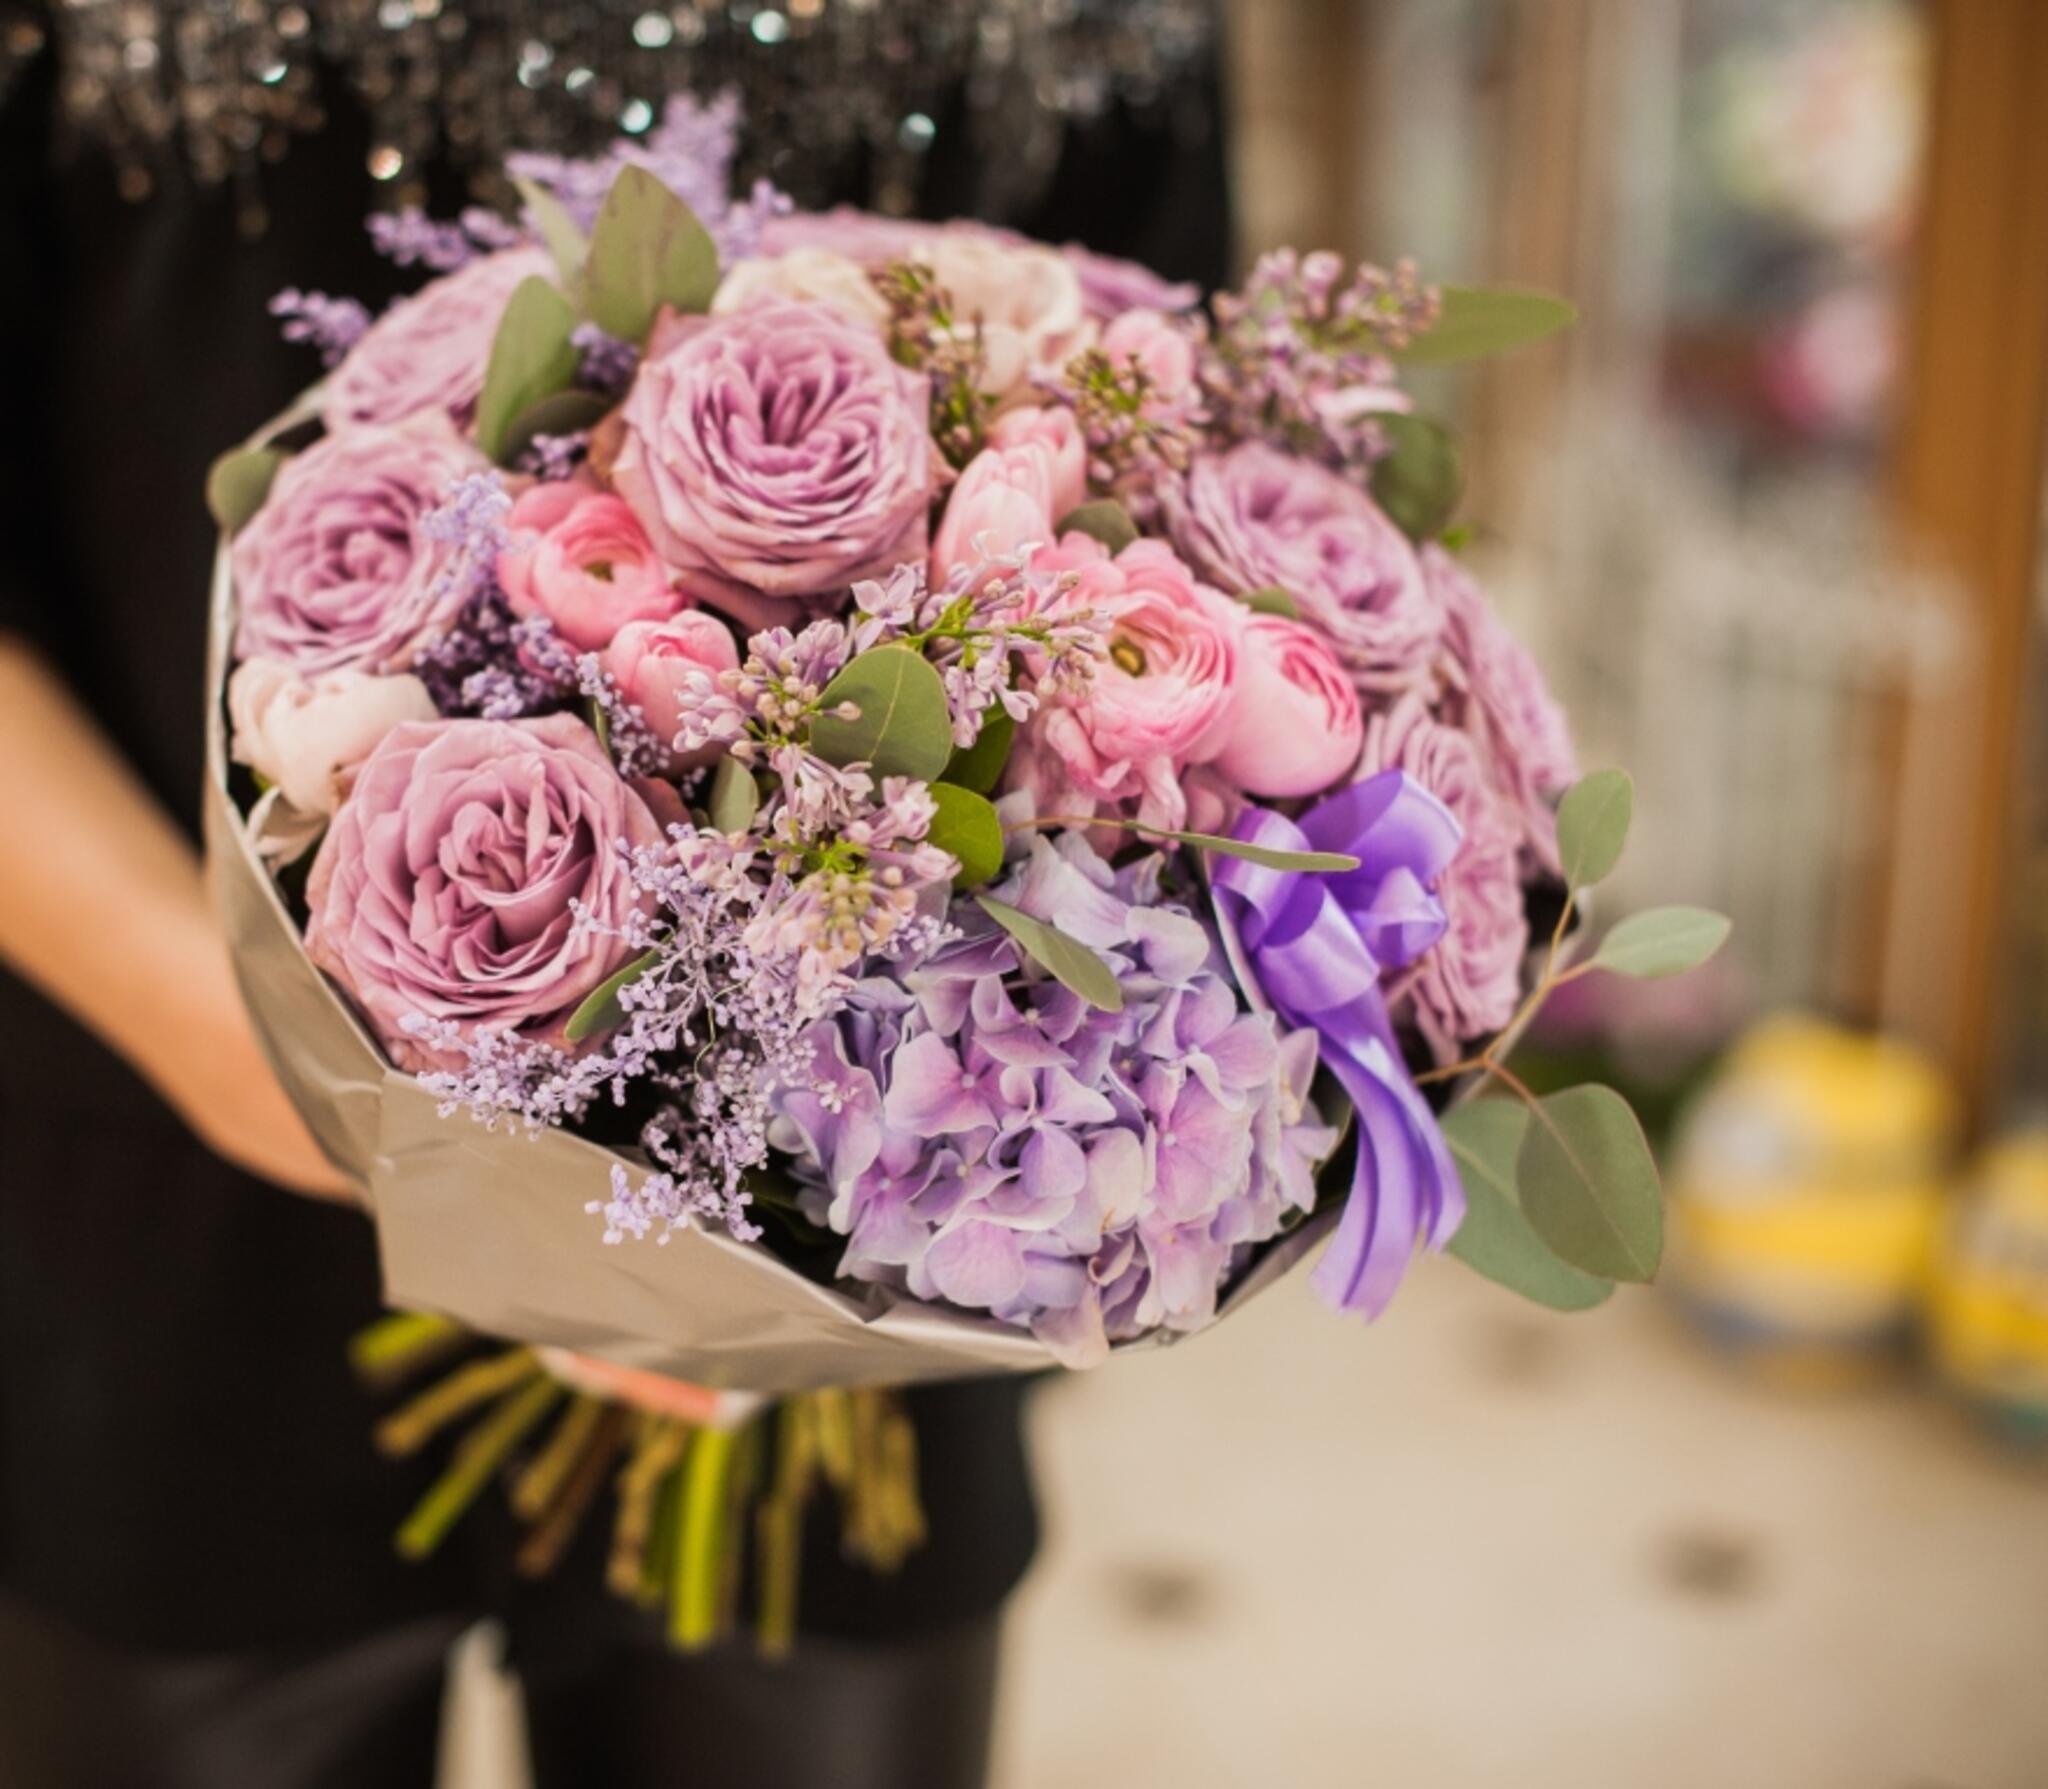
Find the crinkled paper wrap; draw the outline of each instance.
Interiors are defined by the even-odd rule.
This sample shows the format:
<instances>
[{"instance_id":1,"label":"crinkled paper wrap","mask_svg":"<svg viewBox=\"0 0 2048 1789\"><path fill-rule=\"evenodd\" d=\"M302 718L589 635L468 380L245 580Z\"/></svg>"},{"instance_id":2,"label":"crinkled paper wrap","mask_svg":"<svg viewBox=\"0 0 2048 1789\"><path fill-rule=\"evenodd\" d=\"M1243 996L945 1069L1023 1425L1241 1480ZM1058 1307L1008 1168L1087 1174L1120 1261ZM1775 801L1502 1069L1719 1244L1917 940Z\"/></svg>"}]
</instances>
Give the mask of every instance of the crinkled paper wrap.
<instances>
[{"instance_id":1,"label":"crinkled paper wrap","mask_svg":"<svg viewBox=\"0 0 2048 1789\"><path fill-rule=\"evenodd\" d=\"M486 1334L567 1348L718 1389L771 1393L835 1386L898 1384L1040 1370L1058 1363L1029 1333L993 1319L925 1305L884 1288L828 1289L800 1275L764 1248L692 1228L667 1240L606 1245L588 1202L606 1197L614 1153L562 1131L492 1132L461 1113L446 1118L415 1078L390 1066L338 992L306 957L299 934L228 791L223 691L232 629L232 587L224 548L217 562L211 600L205 829L209 877L241 987L269 1061L327 1157L368 1195L378 1233L386 1301L394 1307L442 1313ZM1223 1299L1225 1316L1281 1276L1319 1240L1332 1220L1324 1216L1273 1245ZM1179 1338L1161 1336L1119 1346L1118 1352Z\"/></svg>"}]
</instances>

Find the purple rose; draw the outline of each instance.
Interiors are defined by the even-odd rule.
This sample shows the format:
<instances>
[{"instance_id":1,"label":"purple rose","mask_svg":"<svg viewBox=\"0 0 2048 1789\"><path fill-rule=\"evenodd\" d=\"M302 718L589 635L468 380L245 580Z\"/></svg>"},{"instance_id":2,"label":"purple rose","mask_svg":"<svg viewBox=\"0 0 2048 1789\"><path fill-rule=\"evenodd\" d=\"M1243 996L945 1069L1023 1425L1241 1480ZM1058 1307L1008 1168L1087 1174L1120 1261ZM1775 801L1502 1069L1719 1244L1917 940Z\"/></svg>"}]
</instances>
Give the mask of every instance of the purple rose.
<instances>
[{"instance_id":1,"label":"purple rose","mask_svg":"<svg viewBox=\"0 0 2048 1789\"><path fill-rule=\"evenodd\" d=\"M874 331L829 306L768 300L735 315L682 322L644 363L624 407L625 436L612 479L690 595L723 606L753 626L779 620L777 600L823 595L924 556L931 477L927 380L894 362Z\"/></svg>"},{"instance_id":2,"label":"purple rose","mask_svg":"<svg viewBox=\"0 0 2048 1789\"><path fill-rule=\"evenodd\" d=\"M307 955L351 994L396 1063L414 1070L454 1064L409 1031L408 1021L516 1031L536 1041L553 1042L577 1005L618 968L630 949L616 934L642 902L617 848L658 845L663 834L650 809L621 778L588 726L572 716L555 716L511 722L466 719L407 723L393 729L360 768L319 849L308 884Z\"/></svg>"},{"instance_id":3,"label":"purple rose","mask_svg":"<svg viewBox=\"0 0 2048 1789\"><path fill-rule=\"evenodd\" d=\"M231 559L238 605L237 658L275 658L307 678L332 670L393 671L408 668L424 638L448 623L464 594L452 571L459 547L431 537L424 523L455 480L481 469L484 462L441 420L423 418L401 427L366 427L329 435L291 460L278 473L263 508L234 541Z\"/></svg>"},{"instance_id":4,"label":"purple rose","mask_svg":"<svg viewBox=\"0 0 2048 1789\"><path fill-rule=\"evenodd\" d=\"M1520 870L1521 829L1513 812L1487 775L1472 737L1432 718L1418 696L1408 696L1368 722L1358 781L1392 768L1404 771L1450 810L1462 832L1458 848L1435 888L1447 921L1443 937L1417 961L1410 994L1413 1020L1440 1061L1454 1060L1467 1042L1498 1032L1513 1015L1520 995L1522 967L1529 941Z\"/></svg>"},{"instance_id":5,"label":"purple rose","mask_svg":"<svg viewBox=\"0 0 2048 1789\"><path fill-rule=\"evenodd\" d=\"M515 288L528 276L554 277L554 264L544 249L523 247L486 255L397 302L365 332L329 378L323 412L330 426L349 423L394 423L423 412L440 412L466 427L475 410L498 324Z\"/></svg>"},{"instance_id":6,"label":"purple rose","mask_svg":"<svg viewBox=\"0 0 2048 1789\"><path fill-rule=\"evenodd\" d=\"M1322 466L1254 441L1224 453L1198 457L1170 505L1169 523L1178 546L1198 571L1234 593L1279 586L1294 598L1304 618L1330 637L1363 690L1393 691L1418 682L1442 638L1445 620L1409 542L1360 487Z\"/></svg>"},{"instance_id":7,"label":"purple rose","mask_svg":"<svg viewBox=\"0 0 2048 1789\"><path fill-rule=\"evenodd\" d=\"M1471 736L1490 775L1521 822L1526 847L1538 865L1558 870L1553 799L1578 777L1577 763L1564 714L1551 696L1533 657L1497 617L1483 592L1452 556L1432 545L1421 554L1425 577L1445 611L1445 691L1436 704L1439 715Z\"/></svg>"}]
</instances>

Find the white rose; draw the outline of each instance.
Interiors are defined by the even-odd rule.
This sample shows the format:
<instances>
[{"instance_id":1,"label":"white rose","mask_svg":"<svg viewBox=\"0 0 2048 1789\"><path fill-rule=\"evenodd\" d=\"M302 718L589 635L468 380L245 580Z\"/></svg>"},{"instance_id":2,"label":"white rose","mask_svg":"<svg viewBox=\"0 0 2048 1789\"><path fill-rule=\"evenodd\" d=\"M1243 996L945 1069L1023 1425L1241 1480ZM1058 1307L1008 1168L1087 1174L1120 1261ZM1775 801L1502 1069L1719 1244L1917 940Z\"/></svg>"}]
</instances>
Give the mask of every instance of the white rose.
<instances>
[{"instance_id":1,"label":"white rose","mask_svg":"<svg viewBox=\"0 0 2048 1789\"><path fill-rule=\"evenodd\" d=\"M796 248L780 255L739 260L726 273L713 300L712 312L723 315L740 310L768 296L829 304L878 329L888 320L889 308L862 267L847 256L826 248Z\"/></svg>"},{"instance_id":2,"label":"white rose","mask_svg":"<svg viewBox=\"0 0 2048 1789\"><path fill-rule=\"evenodd\" d=\"M916 254L948 294L964 328L979 322L987 355L989 392L999 398L1023 395L1026 382L1035 374L1054 371L1088 343L1091 332L1080 281L1072 265L1058 251L1034 245L1011 245L976 235L945 233L919 243Z\"/></svg>"},{"instance_id":3,"label":"white rose","mask_svg":"<svg viewBox=\"0 0 2048 1789\"><path fill-rule=\"evenodd\" d=\"M258 659L244 662L234 672L227 687L233 757L276 785L286 802L303 814L330 814L340 799L340 773L366 757L390 730L402 722L433 720L437 712L424 684L413 675L378 676L351 670L327 672L308 680L278 661Z\"/></svg>"}]
</instances>

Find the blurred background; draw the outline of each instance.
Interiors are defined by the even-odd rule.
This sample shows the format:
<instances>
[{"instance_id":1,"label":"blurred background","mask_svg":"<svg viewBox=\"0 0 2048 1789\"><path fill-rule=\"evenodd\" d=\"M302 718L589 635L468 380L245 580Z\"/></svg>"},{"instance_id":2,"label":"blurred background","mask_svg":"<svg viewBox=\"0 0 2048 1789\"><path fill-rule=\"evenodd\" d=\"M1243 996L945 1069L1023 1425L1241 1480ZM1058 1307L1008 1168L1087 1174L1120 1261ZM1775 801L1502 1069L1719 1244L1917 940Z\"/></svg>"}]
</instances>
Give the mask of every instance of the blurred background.
<instances>
[{"instance_id":1,"label":"blurred background","mask_svg":"<svg viewBox=\"0 0 2048 1789\"><path fill-rule=\"evenodd\" d=\"M1129 1782L1178 1788L1654 1784L1663 1789L2023 1789L2048 1775L2048 1183L2047 714L2039 698L2048 312L2048 5L2016 0L1238 0L1224 22L1240 261L1280 243L1418 260L1434 278L1538 284L1573 296L1584 321L1567 341L1443 378L1423 399L1466 431L1473 555L1574 717L1583 761L1634 772L1640 820L1610 910L1688 900L1734 915L1734 943L1712 970L1670 983L1578 982L1534 1042L1532 1064L1597 1069L1655 1117L1675 1212L1665 1283L1579 1317L1550 1317L1446 1264L1428 1264L1376 1327L1334 1334L1299 1277L1200 1342L1042 1391L1036 1425L1052 1541L1015 1621L1000 1781L1009 1789Z\"/></svg>"},{"instance_id":2,"label":"blurred background","mask_svg":"<svg viewBox=\"0 0 2048 1789\"><path fill-rule=\"evenodd\" d=\"M1192 153L1225 128L1241 264L1282 243L1420 263L1431 278L1540 285L1571 295L1584 319L1568 340L1446 375L1420 393L1467 441L1469 551L1574 717L1583 761L1634 772L1639 822L1609 910L1683 900L1733 915L1734 944L1708 971L1670 983L1577 982L1528 1046L1528 1078L1595 1071L1651 1120L1673 1204L1664 1282L1575 1318L1542 1313L1448 1263L1427 1262L1373 1329L1331 1324L1299 1275L1211 1336L1041 1390L1034 1420L1050 1539L1012 1623L998 1789L1658 1786L1685 1789L2035 1789L2048 1782L2048 822L2048 711L2039 694L2048 491L2048 5L2041 0L1236 0L1221 13L1225 100L1151 121ZM513 1783L487 1720L457 1724L452 1782ZM1210 29L1205 5L1172 0L1142 10L1162 37ZM1146 45L1102 76L1142 112Z\"/></svg>"}]
</instances>

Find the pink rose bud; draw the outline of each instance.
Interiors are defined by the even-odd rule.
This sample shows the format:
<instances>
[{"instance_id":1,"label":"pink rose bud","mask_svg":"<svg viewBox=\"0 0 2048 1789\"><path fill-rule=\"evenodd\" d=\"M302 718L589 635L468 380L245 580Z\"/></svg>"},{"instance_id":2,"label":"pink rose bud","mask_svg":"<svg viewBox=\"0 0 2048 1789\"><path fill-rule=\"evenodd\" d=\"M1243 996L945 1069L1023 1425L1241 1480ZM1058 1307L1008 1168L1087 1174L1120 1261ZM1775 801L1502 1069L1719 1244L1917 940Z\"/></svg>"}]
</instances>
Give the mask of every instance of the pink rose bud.
<instances>
[{"instance_id":1,"label":"pink rose bud","mask_svg":"<svg viewBox=\"0 0 2048 1789\"><path fill-rule=\"evenodd\" d=\"M942 588L957 569L978 567L993 559L1014 556L1020 549L1050 542L1054 533L1056 475L1052 448L1036 439L1013 447L987 447L970 462L952 490L934 540L931 557L931 584Z\"/></svg>"},{"instance_id":2,"label":"pink rose bud","mask_svg":"<svg viewBox=\"0 0 2048 1789\"><path fill-rule=\"evenodd\" d=\"M1086 501L1087 447L1073 412L1063 407L1022 407L1000 416L988 430L988 444L1004 450L1037 442L1050 452L1052 463L1051 515L1055 524Z\"/></svg>"},{"instance_id":3,"label":"pink rose bud","mask_svg":"<svg viewBox=\"0 0 2048 1789\"><path fill-rule=\"evenodd\" d=\"M603 666L617 682L627 703L640 709L653 731L672 745L667 767L674 773L706 762L718 754L715 747L691 755L673 751L673 740L681 729L685 694L739 664L738 648L730 629L713 615L693 609L662 622L632 621L621 628L603 655Z\"/></svg>"},{"instance_id":4,"label":"pink rose bud","mask_svg":"<svg viewBox=\"0 0 2048 1789\"><path fill-rule=\"evenodd\" d=\"M1252 795L1293 798L1315 793L1346 777L1358 763L1363 735L1362 716L1353 684L1327 643L1309 627L1278 615L1249 615L1241 639L1236 699L1213 762L1217 771Z\"/></svg>"},{"instance_id":5,"label":"pink rose bud","mask_svg":"<svg viewBox=\"0 0 2048 1789\"><path fill-rule=\"evenodd\" d=\"M1117 367L1134 360L1147 376L1155 396L1169 400L1183 396L1194 383L1196 363L1194 344L1188 328L1157 310L1137 309L1125 312L1105 327L1100 341L1103 350Z\"/></svg>"},{"instance_id":6,"label":"pink rose bud","mask_svg":"<svg viewBox=\"0 0 2048 1789\"><path fill-rule=\"evenodd\" d=\"M683 603L645 530L622 499L576 481L538 484L514 502L505 524L514 544L498 556L497 575L513 610L524 616L545 616L567 642L584 651L602 650L626 623L672 617Z\"/></svg>"}]
</instances>

